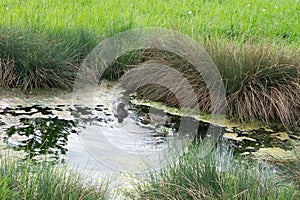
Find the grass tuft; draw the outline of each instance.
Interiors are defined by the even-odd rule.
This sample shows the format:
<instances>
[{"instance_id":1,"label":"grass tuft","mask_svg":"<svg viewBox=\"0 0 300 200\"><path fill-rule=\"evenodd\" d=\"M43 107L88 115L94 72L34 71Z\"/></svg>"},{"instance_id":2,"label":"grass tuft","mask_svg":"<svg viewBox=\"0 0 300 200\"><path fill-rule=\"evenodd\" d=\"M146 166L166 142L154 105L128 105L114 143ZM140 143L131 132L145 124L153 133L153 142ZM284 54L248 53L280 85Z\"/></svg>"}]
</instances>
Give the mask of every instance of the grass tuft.
<instances>
[{"instance_id":1,"label":"grass tuft","mask_svg":"<svg viewBox=\"0 0 300 200\"><path fill-rule=\"evenodd\" d=\"M229 117L238 119L242 121L249 121L258 119L268 123L274 121L278 121L284 124L287 128L295 126L300 117L300 68L299 49L291 49L286 46L277 46L262 44L260 45L247 43L242 45L238 44L219 41L205 45L207 49L216 63L222 76L227 89L227 96Z\"/></svg>"},{"instance_id":2,"label":"grass tuft","mask_svg":"<svg viewBox=\"0 0 300 200\"><path fill-rule=\"evenodd\" d=\"M151 174L149 182L137 184L136 187L137 193L135 198L142 199L297 199L300 197L299 190L291 184L284 183L282 179L274 173L270 167L263 163L252 164L238 159L233 159L232 151L226 146L216 148L211 152L203 156L203 147L193 146L186 154L170 167L156 174Z\"/></svg>"},{"instance_id":3,"label":"grass tuft","mask_svg":"<svg viewBox=\"0 0 300 200\"><path fill-rule=\"evenodd\" d=\"M39 163L34 163L29 160L21 162L8 157L9 156L2 156L0 160L0 198L3 199L65 199L105 199L107 189L107 185L103 183L102 185L96 186L90 185L77 174L68 169L55 166L45 162Z\"/></svg>"},{"instance_id":4,"label":"grass tuft","mask_svg":"<svg viewBox=\"0 0 300 200\"><path fill-rule=\"evenodd\" d=\"M97 39L88 32L83 30L71 30L63 35L56 33L49 33L47 34L30 30L21 30L13 28L8 29L0 29L0 52L1 80L0 87L20 87L24 90L35 88L47 88L56 87L68 89L71 88L78 69L82 60L95 45Z\"/></svg>"},{"instance_id":5,"label":"grass tuft","mask_svg":"<svg viewBox=\"0 0 300 200\"><path fill-rule=\"evenodd\" d=\"M210 39L203 42L205 48L209 53L216 64L219 70L226 88L227 104L221 101L222 106L227 105L227 114L228 118L245 122L260 120L267 123L276 122L280 122L288 129L296 127L300 117L300 67L299 50L291 49L285 46L281 47L269 45L244 44L242 45L226 40L218 40L218 42ZM182 86L177 89L185 91L185 95L183 102L198 102L199 109L207 113L212 113L210 94L206 84L201 76L192 65L177 55L159 50L152 49L136 52L135 62L123 58L130 55L123 56L120 60L124 63L117 68L124 72L138 65L153 63L163 64L179 71L182 76L188 80L194 91L186 92ZM147 84L135 90L140 98L147 98L151 100L164 102L170 106L180 107L178 99L169 89L158 84ZM166 74L153 74L152 69L145 69L144 72L137 70L132 70L120 79L125 88L133 88L145 79L152 72L153 83L163 82L171 88L176 81ZM195 91L196 96L192 95Z\"/></svg>"}]
</instances>

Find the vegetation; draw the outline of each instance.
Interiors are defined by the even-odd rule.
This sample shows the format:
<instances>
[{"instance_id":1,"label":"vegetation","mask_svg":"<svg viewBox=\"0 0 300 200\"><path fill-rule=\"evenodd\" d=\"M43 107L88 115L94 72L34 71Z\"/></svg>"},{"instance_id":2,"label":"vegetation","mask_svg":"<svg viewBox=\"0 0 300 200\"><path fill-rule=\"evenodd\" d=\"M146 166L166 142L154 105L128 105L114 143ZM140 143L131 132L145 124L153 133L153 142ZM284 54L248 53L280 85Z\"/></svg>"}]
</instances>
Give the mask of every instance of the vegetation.
<instances>
[{"instance_id":1,"label":"vegetation","mask_svg":"<svg viewBox=\"0 0 300 200\"><path fill-rule=\"evenodd\" d=\"M210 1L204 0L196 1L157 1L155 0L142 2L137 0L129 1L123 1L113 0L108 3L98 0L77 0L79 1L67 0L63 2L58 0L50 1L41 1L37 0L27 1L16 0L12 1L8 0L1 0L0 23L2 27L28 29L56 34L60 34L74 28L86 29L104 35L105 37L113 35L118 32L134 28L145 27L163 27L178 30L183 33L195 37L199 34L203 36L211 36L216 35L227 38L236 39L242 42L254 40L259 43L263 38L270 42L287 43L293 44L297 47L299 40L299 4L297 0L278 1L267 0L261 1L253 0L247 1L235 0L231 1L221 0L216 0Z\"/></svg>"},{"instance_id":2,"label":"vegetation","mask_svg":"<svg viewBox=\"0 0 300 200\"><path fill-rule=\"evenodd\" d=\"M173 165L159 173L153 173L150 177L148 182L136 184L137 194L132 195L132 198L145 199L299 199L300 195L298 188L290 182L285 182L278 171L273 168L268 166L263 163L248 163L243 160L233 159L232 151L226 146L219 147L204 155L205 148L197 145L192 147L188 152Z\"/></svg>"},{"instance_id":3,"label":"vegetation","mask_svg":"<svg viewBox=\"0 0 300 200\"><path fill-rule=\"evenodd\" d=\"M44 162L40 163L32 163L34 162L29 160L21 162L10 158L8 156L1 156L0 163L0 198L3 199L50 199L104 199L106 193L107 187L104 183L96 187L88 184L86 180L81 179L79 175L65 168L52 165Z\"/></svg>"},{"instance_id":4,"label":"vegetation","mask_svg":"<svg viewBox=\"0 0 300 200\"><path fill-rule=\"evenodd\" d=\"M40 1L36 0L0 0L0 88L20 87L25 91L35 88L58 88L71 89L81 63L86 56L100 41L117 33L134 28L155 27L169 28L190 36L202 45L209 53L218 67L226 87L228 117L242 121L261 120L267 123L277 121L289 128L294 128L300 125L300 77L299 38L300 34L299 13L300 5L298 0L268 0L260 1L256 0L244 1L239 0L161 1L123 1L113 0L109 2L97 0ZM222 147L204 156L198 148L192 147L188 153L175 164L159 174L152 174L149 183L137 185L138 194L132 198L149 199L223 199L300 199L299 188L288 183L271 169L263 164L248 164L241 160L233 160L231 151ZM103 199L106 191L104 184L100 188L88 187L82 183L80 177L62 169L48 164L32 165L31 161L21 163L2 157L0 161L0 199ZM199 105L202 111L211 112L211 105L209 93L203 80L191 65L177 55L155 49L135 51L119 57L104 76L110 79L118 79L131 67L143 62L157 62L171 66L181 72L189 81L197 93ZM178 101L168 89L155 85L151 85L138 89L139 95L158 101L163 101L172 106L179 106ZM285 169L286 174L299 175L299 163L295 161L295 167ZM131 77L123 77L123 81L130 84L127 80ZM295 182L299 184L298 176L294 176Z\"/></svg>"},{"instance_id":5,"label":"vegetation","mask_svg":"<svg viewBox=\"0 0 300 200\"><path fill-rule=\"evenodd\" d=\"M233 44L219 43L219 45L211 45L207 47L211 53L219 69L227 88L228 110L231 117L235 117L243 121L258 119L268 123L276 120L281 122L287 127L297 126L297 122L300 118L299 112L300 104L300 60L299 56L300 50L293 50L285 46L281 46L260 44Z\"/></svg>"},{"instance_id":6,"label":"vegetation","mask_svg":"<svg viewBox=\"0 0 300 200\"><path fill-rule=\"evenodd\" d=\"M268 123L276 121L284 124L286 128L295 128L300 118L299 107L300 109L300 64L299 51L292 50L286 47L257 45L251 44L236 44L219 41L204 41L203 43L215 62L221 74L226 90L227 102L227 112L229 118L244 121L260 120ZM201 110L207 113L212 111L210 95L207 85L193 66L178 56L165 52L154 50L147 50L139 53L139 57L135 61L141 62L159 63L170 66L178 70L189 82L193 86L194 91L185 92L185 97L184 102L198 102ZM154 101L161 101L166 103L171 106L180 106L179 102L175 96L168 88L164 88L159 85L150 84L138 89L137 94L141 97L146 97ZM132 88L139 80L143 80L144 76L152 72L150 68L149 71L132 73L126 76L122 77L122 82L125 87ZM167 76L158 76L171 86L175 82ZM124 60L122 67L126 66ZM221 105L226 105L220 100ZM196 92L196 97L192 94ZM132 61L131 64L137 64ZM191 98L197 98L196 100Z\"/></svg>"},{"instance_id":7,"label":"vegetation","mask_svg":"<svg viewBox=\"0 0 300 200\"><path fill-rule=\"evenodd\" d=\"M299 17L297 13L300 7L298 0L280 1L252 1L246 2L238 0L230 1L190 1L140 2L114 1L109 3L95 0L69 1L14 1L2 0L0 10L0 86L5 88L20 87L24 90L35 88L48 88L52 87L71 88L80 64L85 57L102 39L132 28L147 27L161 27L174 29L190 36L202 44L210 54L220 70L226 89L228 100L228 116L243 121L258 119L266 122L279 121L289 128L297 125L299 118L300 97L299 80ZM189 77L199 96L201 109L206 112L211 111L208 90L198 75L189 73ZM126 66L150 59L151 57L144 59L147 54L139 54L133 57L138 60L132 60L132 56L123 57L121 64L112 66L110 73L105 75L110 78L119 78ZM164 95L158 97L148 96L154 100L162 100L176 107L176 100L167 90ZM183 73L188 65L182 66L182 62L177 63L173 62L173 67L181 68ZM156 89L155 85L151 90L144 88L144 94ZM163 55L156 59L161 61L165 59Z\"/></svg>"},{"instance_id":8,"label":"vegetation","mask_svg":"<svg viewBox=\"0 0 300 200\"><path fill-rule=\"evenodd\" d=\"M32 88L48 88L52 87L71 88L78 68L81 62L90 50L94 47L96 38L92 37L88 32L82 30L66 33L60 36L52 34L48 34L34 31L29 29L19 29L13 28L9 29L5 28L0 30L0 75L1 87L22 87L24 90Z\"/></svg>"}]
</instances>

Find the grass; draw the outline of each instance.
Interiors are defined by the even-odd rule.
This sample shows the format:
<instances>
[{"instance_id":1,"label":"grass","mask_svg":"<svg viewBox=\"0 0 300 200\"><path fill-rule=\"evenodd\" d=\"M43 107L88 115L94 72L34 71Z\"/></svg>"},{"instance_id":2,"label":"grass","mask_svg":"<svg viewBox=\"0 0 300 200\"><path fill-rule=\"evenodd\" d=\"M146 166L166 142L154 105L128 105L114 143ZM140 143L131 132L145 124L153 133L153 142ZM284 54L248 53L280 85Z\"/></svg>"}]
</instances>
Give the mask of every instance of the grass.
<instances>
[{"instance_id":1,"label":"grass","mask_svg":"<svg viewBox=\"0 0 300 200\"><path fill-rule=\"evenodd\" d=\"M219 69L226 87L228 117L242 121L261 120L267 123L277 121L289 128L300 126L300 94L299 39L300 31L299 16L300 4L298 0L268 0L260 1L256 0L244 1L239 0L161 1L154 0L148 1L125 1L113 0L109 2L97 0L38 1L0 0L0 87L8 88L19 87L25 91L35 88L58 88L71 89L80 64L87 54L103 39L129 29L148 27L161 27L176 30L193 38L206 48ZM271 168L263 164L246 163L242 160L233 160L231 151L222 147L203 157L199 148L193 148L177 163L159 174L153 174L149 183L137 185L137 196L131 198L148 199L300 199L299 188L287 183L285 179L274 173ZM103 199L105 194L105 186L99 189L83 185L80 177L49 164L33 165L30 160L22 164L12 160L2 158L0 162L0 199ZM180 71L189 81L197 93L200 107L205 112L211 112L211 102L206 86L190 64L180 58L169 53L153 50L134 52L117 59L106 74L106 78L117 79L128 69L140 63L151 61L169 65ZM165 88L152 85L139 89L140 94L154 100L163 101L174 106L178 106L178 100ZM299 162L292 168L288 168L285 175L295 174L297 178ZM299 185L299 178L294 179Z\"/></svg>"},{"instance_id":2,"label":"grass","mask_svg":"<svg viewBox=\"0 0 300 200\"><path fill-rule=\"evenodd\" d=\"M158 1L154 0L146 2L134 1L119 1L115 0L108 2L93 0L63 1L38 1L2 0L0 6L0 87L20 87L24 90L35 88L45 88L58 87L67 89L71 88L80 64L87 54L102 40L117 33L134 28L149 27L160 27L173 29L190 36L204 46L210 54L220 70L226 89L228 104L228 117L242 121L249 121L258 119L268 123L274 121L281 122L287 129L298 126L300 113L299 64L299 36L300 32L299 15L300 4L298 0L278 1L266 0L262 1L252 0L247 2L239 0L229 1L224 0L208 1ZM162 61L180 70L187 77L197 91L200 107L205 112L211 112L210 98L207 88L196 73L192 74L187 72L192 66L183 63L178 58L179 63L174 63L163 55L156 57L156 61ZM139 59L144 62L154 57L143 58L148 55L142 51L142 55L119 58L122 64L112 66L106 77L115 79L122 75L128 65L139 63ZM179 103L170 92L165 91L164 95L150 98L154 100L162 100L174 106ZM153 93L155 87L144 87L147 94ZM138 59L132 61L133 57Z\"/></svg>"},{"instance_id":3,"label":"grass","mask_svg":"<svg viewBox=\"0 0 300 200\"><path fill-rule=\"evenodd\" d=\"M57 0L53 1L39 1L1 0L0 20L2 27L10 27L29 28L34 30L52 32L62 32L67 29L74 28L82 28L94 31L105 36L109 36L121 31L141 27L162 27L176 29L185 34L193 36L198 34L203 35L216 35L234 39L238 38L242 41L250 39L257 39L266 38L270 41L279 40L297 44L299 37L299 2L296 0L283 1L279 0L275 1L269 0L260 1L254 0L246 1L236 0L230 1L222 0L208 1L204 0L198 1L161 1L153 0L149 2L143 2L135 0L131 1L123 1L115 0L108 2L110 3L97 0L81 0L77 1L69 0L62 2Z\"/></svg>"},{"instance_id":4,"label":"grass","mask_svg":"<svg viewBox=\"0 0 300 200\"><path fill-rule=\"evenodd\" d=\"M197 145L194 146L174 164L168 168L160 172L152 174L147 182L136 184L137 193L132 195L132 198L139 199L299 199L300 196L299 189L290 182L284 180L279 173L274 173L272 168L263 163L250 163L240 159L233 159L232 151L226 146L216 148L211 152L205 155L203 153L204 148Z\"/></svg>"},{"instance_id":5,"label":"grass","mask_svg":"<svg viewBox=\"0 0 300 200\"><path fill-rule=\"evenodd\" d=\"M29 160L21 162L13 159L6 155L0 157L0 199L66 199L105 199L107 187L104 183L99 186L91 186L77 174L65 168L52 165L44 162L40 163L35 163Z\"/></svg>"},{"instance_id":6,"label":"grass","mask_svg":"<svg viewBox=\"0 0 300 200\"><path fill-rule=\"evenodd\" d=\"M285 125L286 128L296 126L300 118L299 107L300 109L300 60L299 56L300 50L292 49L286 46L275 45L255 44L248 43L238 44L222 43L218 41L206 46L213 57L223 78L224 84L226 85L228 106L228 113L229 117L238 119L242 121L250 121L256 119L269 123L273 121L278 121Z\"/></svg>"},{"instance_id":7,"label":"grass","mask_svg":"<svg viewBox=\"0 0 300 200\"><path fill-rule=\"evenodd\" d=\"M222 144L207 151L207 146L203 146L195 143L190 146L188 151L173 164L157 172L152 172L145 181L144 177L142 182L135 181L133 190L123 190L126 199L238 199L300 199L299 171L297 165L275 164L276 165L233 157L233 149L228 144ZM44 162L36 163L30 160L24 161L17 160L6 155L1 157L0 162L0 199L106 199L108 185L104 183L97 186L90 185L87 180L82 179L79 175L69 169Z\"/></svg>"},{"instance_id":8,"label":"grass","mask_svg":"<svg viewBox=\"0 0 300 200\"><path fill-rule=\"evenodd\" d=\"M220 100L220 107L227 105L227 114L228 118L242 122L246 122L258 120L268 123L275 122L280 122L288 129L292 129L296 128L300 119L300 67L299 50L293 50L286 47L269 45L269 46L246 43L242 44L237 44L220 41L205 40L203 43L215 62L219 70L226 88L227 104ZM201 111L208 113L212 112L212 107L210 94L207 85L192 65L176 55L165 52L154 50L139 52L138 62L143 63L160 63L171 67L179 71L181 75L187 79L194 90L185 91L185 96L182 102L198 102ZM169 90L175 82L168 75L156 74L153 78L152 82L157 82L161 81L170 86L169 88L163 87L154 84L146 85L136 90L139 97L151 99L151 100L164 102L170 106L180 107L179 101L173 93ZM147 74L152 73L150 68L141 72L137 70L121 78L124 88L132 88L147 76ZM128 61L119 69L126 68ZM182 47L188 52L188 47ZM137 65L135 62L130 63Z\"/></svg>"},{"instance_id":9,"label":"grass","mask_svg":"<svg viewBox=\"0 0 300 200\"><path fill-rule=\"evenodd\" d=\"M24 89L57 87L64 88L71 88L77 71L81 62L89 50L93 48L95 44L95 38L89 35L88 31L81 30L71 31L62 36L37 32L30 30L21 30L15 28L11 29L0 29L0 48L2 49L0 53L0 78L2 87L11 87L18 86Z\"/></svg>"}]
</instances>

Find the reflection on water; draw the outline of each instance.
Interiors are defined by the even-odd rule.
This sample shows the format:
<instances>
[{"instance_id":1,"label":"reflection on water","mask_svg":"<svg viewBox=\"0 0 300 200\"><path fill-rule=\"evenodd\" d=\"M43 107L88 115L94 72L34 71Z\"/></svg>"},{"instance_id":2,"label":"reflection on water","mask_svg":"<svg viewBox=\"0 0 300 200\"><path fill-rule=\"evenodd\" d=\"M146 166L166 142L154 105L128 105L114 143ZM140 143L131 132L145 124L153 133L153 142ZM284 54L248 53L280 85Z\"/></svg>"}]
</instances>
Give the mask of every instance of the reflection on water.
<instances>
[{"instance_id":1,"label":"reflection on water","mask_svg":"<svg viewBox=\"0 0 300 200\"><path fill-rule=\"evenodd\" d=\"M26 107L19 105L13 108L5 107L0 109L0 133L3 132L0 138L5 138L5 141L16 149L21 149L26 151L29 157L32 157L43 154L50 154L54 159L59 159L60 155L65 155L70 149L68 145L76 135L79 135L83 141L83 145L88 145L87 143L91 140L100 142L99 138L104 139L108 143L104 145L98 145L99 152L105 152L104 146L108 144L112 145L122 151L133 154L146 154L164 149L174 137L166 137L166 135L171 136L178 131L181 119L179 116L169 115L172 125L168 127L164 126L145 125L139 121L139 117L150 111L150 107L139 105L129 105L129 117L125 118L124 123L117 123L111 110L103 105L96 105L94 108L76 105L75 106L59 105L51 107L35 105ZM241 153L249 151L255 151L263 147L279 147L285 149L289 148L285 141L270 136L274 133L263 129L244 132L237 130L227 131L223 129L226 136L225 140L229 140L234 142L236 148L236 152ZM198 136L203 138L209 126L209 123L199 122L198 131ZM103 156L113 158L116 152L107 152L111 154ZM195 120L190 117L190 121ZM90 153L95 154L95 152Z\"/></svg>"},{"instance_id":2,"label":"reflection on water","mask_svg":"<svg viewBox=\"0 0 300 200\"><path fill-rule=\"evenodd\" d=\"M129 116L124 119L123 123L118 123L111 108L101 105L95 105L94 107L78 106L58 105L50 107L37 105L24 107L20 105L13 108L5 107L0 107L0 137L10 146L17 150L24 150L28 157L37 159L40 155L48 155L48 158L57 162L66 162L94 176L102 171L129 171L138 173L146 171L149 169L156 169L172 161L176 149L179 153L185 150L180 148L185 147L191 138L186 137L189 131L193 131L193 127L188 122L183 129L187 132L184 136L180 131L181 122L185 120L190 122L197 123L197 138L203 138L209 128L209 124L205 122L197 122L195 119L186 117L185 119L178 116L168 114L172 123L167 126L148 123L142 123L141 117L150 112L158 113L162 115L167 115L162 110L154 110L148 106L136 105L127 105ZM224 140L234 143L235 152L240 154L257 151L261 147L279 147L285 149L289 148L286 141L281 138L273 137L274 132L269 132L263 129L244 132L237 130L229 130L224 127Z\"/></svg>"},{"instance_id":3,"label":"reflection on water","mask_svg":"<svg viewBox=\"0 0 300 200\"><path fill-rule=\"evenodd\" d=\"M33 157L37 155L44 154L52 154L57 160L59 157L59 155L64 155L66 152L65 146L68 140L68 135L72 133L76 133L76 130L73 128L76 126L76 122L71 120L58 119L58 116L53 118L35 118L33 119L21 118L19 122L23 125L17 126L12 126L8 128L6 132L8 136L8 143L14 146L19 149L22 149L28 152L29 157ZM17 138L16 134L23 138L23 141Z\"/></svg>"},{"instance_id":4,"label":"reflection on water","mask_svg":"<svg viewBox=\"0 0 300 200\"><path fill-rule=\"evenodd\" d=\"M145 154L163 149L166 142L165 132L175 132L176 122L173 127L154 126L146 125L139 122L138 117L144 114L147 108L138 108L131 106L129 111L131 114L121 124L117 122L109 108L106 108L102 105L98 105L93 108L78 106L73 106L59 105L52 107L33 105L35 106L27 107L18 106L14 108L0 108L0 115L1 129L6 133L1 135L8 144L17 150L25 150L28 156L32 158L36 156L46 154L55 159L60 161L64 161L64 156L69 151L73 151L76 146L72 147L73 139L78 136L85 139L83 143L81 140L81 145L89 146L92 140L98 142L96 151L105 152L109 155L102 156L113 160L116 152L108 152L104 145L110 144L122 151L129 153L141 153ZM107 140L107 144L101 145L100 138ZM94 155L95 152L88 152Z\"/></svg>"}]
</instances>

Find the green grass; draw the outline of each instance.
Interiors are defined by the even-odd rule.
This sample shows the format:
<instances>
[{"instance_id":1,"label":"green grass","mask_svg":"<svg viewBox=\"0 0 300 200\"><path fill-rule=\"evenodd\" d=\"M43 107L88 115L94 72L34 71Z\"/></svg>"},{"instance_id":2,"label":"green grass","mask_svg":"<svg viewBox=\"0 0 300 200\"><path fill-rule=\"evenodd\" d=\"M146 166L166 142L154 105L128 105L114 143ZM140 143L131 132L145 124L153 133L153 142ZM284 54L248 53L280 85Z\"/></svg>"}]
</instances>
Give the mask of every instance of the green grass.
<instances>
[{"instance_id":1,"label":"green grass","mask_svg":"<svg viewBox=\"0 0 300 200\"><path fill-rule=\"evenodd\" d=\"M82 60L100 41L117 33L134 28L157 27L169 28L188 35L204 46L213 58L221 73L226 87L228 106L228 117L245 121L259 119L266 122L279 121L288 127L300 125L300 71L299 66L300 4L299 0L256 0L244 1L240 0L160 1L156 0L146 1L132 1L68 0L64 1L12 0L0 0L0 88L20 87L24 90L35 88L49 88L56 87L70 89ZM179 163L158 174L154 174L148 183L137 186L138 195L131 198L148 199L294 199L299 199L299 188L285 182L283 178L274 175L271 169L263 164L246 163L241 160L233 161L231 151L224 149L215 151L204 157L199 156L199 149L191 148L190 152L182 158ZM0 172L0 199L104 199L105 187L99 189L83 186L80 177L72 175L60 168L43 164L34 166L29 161L21 164L8 159L1 159ZM186 74L189 64L183 64L180 59L171 60L163 54L153 57L158 61L169 64L178 69L189 79L198 92L202 110L210 112L210 103L206 88L196 74ZM136 55L126 55L119 59L120 63L114 65L107 77L113 79L120 77L128 64L136 64L151 59L143 51ZM176 106L177 101L167 93L159 97L152 97L152 99L165 101ZM290 171L298 174L298 162ZM155 88L147 88L152 93Z\"/></svg>"},{"instance_id":2,"label":"green grass","mask_svg":"<svg viewBox=\"0 0 300 200\"><path fill-rule=\"evenodd\" d=\"M107 185L103 183L101 186L95 186L89 185L88 181L83 179L77 174L66 168L53 165L49 163L41 162L43 163L35 163L29 160L21 162L13 159L6 155L2 155L0 159L0 199L34 199L39 200L62 199L105 199L107 189Z\"/></svg>"},{"instance_id":3,"label":"green grass","mask_svg":"<svg viewBox=\"0 0 300 200\"><path fill-rule=\"evenodd\" d=\"M0 29L0 49L0 78L2 87L9 87L18 86L23 88L24 90L32 88L47 88L52 87L71 88L78 68L81 62L87 54L95 45L98 38L94 38L88 31L82 30L71 30L61 35L39 32L27 29L21 29L14 28L10 29Z\"/></svg>"},{"instance_id":4,"label":"green grass","mask_svg":"<svg viewBox=\"0 0 300 200\"><path fill-rule=\"evenodd\" d=\"M60 32L72 28L82 28L91 30L100 34L111 35L131 28L144 27L162 27L176 29L186 34L193 36L198 35L216 35L231 38L238 38L242 40L267 38L269 41L282 40L292 43L298 43L300 26L299 23L299 1L295 0L290 0L286 1L280 0L275 1L271 0L257 1L258 0L245 1L237 0L229 1L223 0L203 1L159 1L155 0L147 1L123 1L115 0L108 2L96 0L69 0L62 2L57 0L53 1L42 1L34 0L30 1L12 0L2 0L0 9L0 24L4 27L14 27L29 28L35 30L50 31Z\"/></svg>"},{"instance_id":5,"label":"green grass","mask_svg":"<svg viewBox=\"0 0 300 200\"><path fill-rule=\"evenodd\" d=\"M248 161L239 159L233 159L232 151L226 146L216 148L211 152L205 155L203 153L204 147L192 146L188 152L174 164L168 168L158 173L154 173L150 176L150 180L143 183L136 184L136 189L137 193L132 195L132 198L141 199L284 199L300 199L299 189L290 181L285 181L278 171L276 175L273 171L273 168L263 163L249 163Z\"/></svg>"},{"instance_id":6,"label":"green grass","mask_svg":"<svg viewBox=\"0 0 300 200\"><path fill-rule=\"evenodd\" d=\"M109 2L93 0L42 1L0 0L0 86L5 88L20 87L24 90L35 88L46 88L55 87L71 89L80 64L87 54L103 39L129 29L145 27L161 27L176 30L193 38L206 48L219 68L225 84L228 101L228 117L242 121L249 121L258 119L268 123L275 121L283 123L288 129L299 124L300 107L299 54L300 17L299 16L300 4L298 0L278 1L267 0L261 1L256 0L248 1L235 0L231 1L220 0L210 1L155 1L120 1L114 0ZM209 96L205 87L200 79L195 81L196 74L187 74L199 93L200 108L208 114L211 110ZM138 63L125 55L121 64L112 66L105 77L115 79L122 75L128 64L134 64ZM155 100L164 100L169 97L168 103L175 106L177 101L169 93L162 96L151 98ZM179 62L182 72L186 71ZM134 57L142 57L146 55L139 55Z\"/></svg>"}]
</instances>

